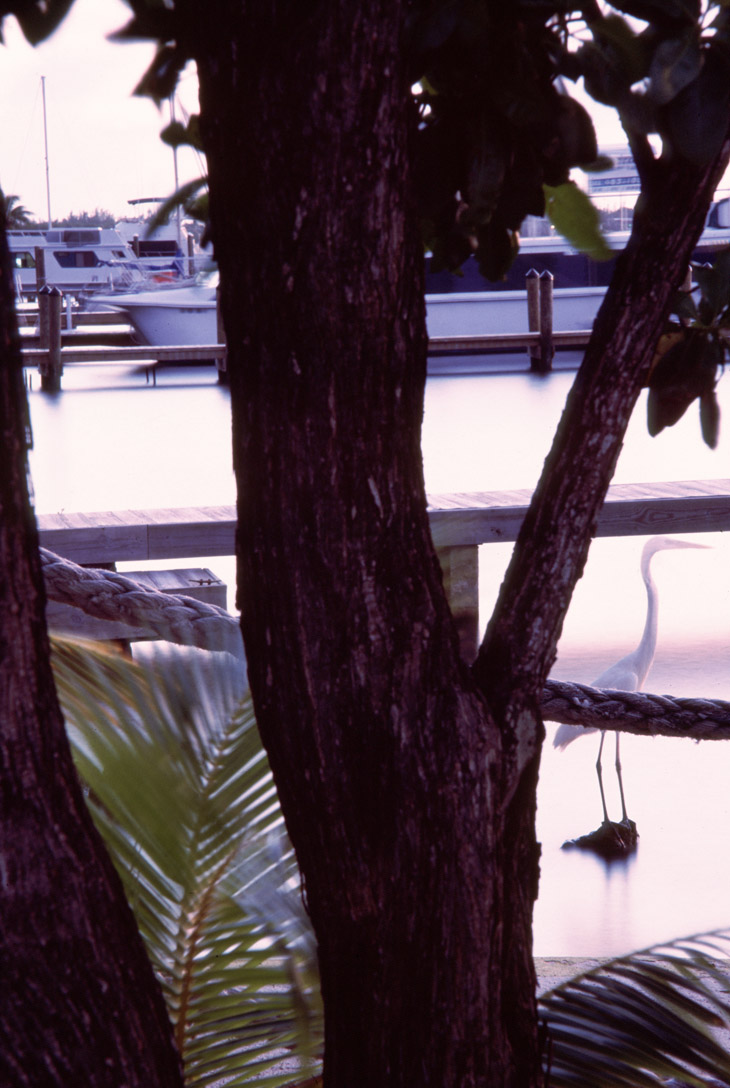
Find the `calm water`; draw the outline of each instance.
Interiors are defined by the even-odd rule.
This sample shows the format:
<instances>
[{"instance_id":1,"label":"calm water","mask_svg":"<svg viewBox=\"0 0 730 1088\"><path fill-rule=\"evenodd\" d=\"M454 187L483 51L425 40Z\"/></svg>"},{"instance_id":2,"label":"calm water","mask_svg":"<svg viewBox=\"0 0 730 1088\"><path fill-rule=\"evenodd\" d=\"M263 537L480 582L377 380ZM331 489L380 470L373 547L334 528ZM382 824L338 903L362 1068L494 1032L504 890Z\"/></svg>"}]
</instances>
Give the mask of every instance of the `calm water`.
<instances>
[{"instance_id":1,"label":"calm water","mask_svg":"<svg viewBox=\"0 0 730 1088\"><path fill-rule=\"evenodd\" d=\"M624 737L622 751L628 807L641 832L639 851L630 862L608 866L588 855L560 849L564 840L596 828L601 816L594 768L598 739L592 734L559 753L546 744L539 794L538 829L543 848L541 892L535 919L536 955L609 955L711 927L730 925L730 745ZM163 371L154 388L139 369L85 367L65 372L64 393L54 399L32 390L30 398L35 445L31 458L37 512L233 504L235 496L229 441L230 409L227 391L217 385L212 367ZM431 493L532 487L537 479L573 374L558 372L545 381L522 375L432 377L427 386L423 444L427 488ZM647 691L730 699L730 540L720 533L696 538L713 547L705 551L665 552L655 557L653 569L661 600L659 644ZM567 618L554 676L588 682L640 641L646 598L637 569L643 539L596 540ZM730 478L729 438L714 453L702 446L696 409L674 429L653 440L646 434L644 402L636 409L614 482ZM482 615L488 617L509 557L509 545L489 545L480 550L480 599ZM604 761L610 808L619 815L613 788L613 742L609 737ZM200 559L234 587L233 560ZM730 393L720 384L725 419L730 420Z\"/></svg>"}]
</instances>

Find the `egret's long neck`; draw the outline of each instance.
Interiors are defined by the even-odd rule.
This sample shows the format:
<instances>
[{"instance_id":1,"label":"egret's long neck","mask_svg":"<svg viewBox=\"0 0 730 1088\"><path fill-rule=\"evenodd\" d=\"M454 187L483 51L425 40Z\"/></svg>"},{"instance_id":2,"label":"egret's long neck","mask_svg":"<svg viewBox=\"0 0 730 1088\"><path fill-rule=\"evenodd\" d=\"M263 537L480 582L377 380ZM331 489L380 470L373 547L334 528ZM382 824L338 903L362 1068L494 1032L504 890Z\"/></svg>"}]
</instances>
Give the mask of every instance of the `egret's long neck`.
<instances>
[{"instance_id":1,"label":"egret's long neck","mask_svg":"<svg viewBox=\"0 0 730 1088\"><path fill-rule=\"evenodd\" d=\"M638 688L642 687L654 657L657 639L658 621L658 599L650 568L651 555L642 564L642 575L647 593L647 611L644 629L641 641L636 651L636 661L638 680Z\"/></svg>"}]
</instances>

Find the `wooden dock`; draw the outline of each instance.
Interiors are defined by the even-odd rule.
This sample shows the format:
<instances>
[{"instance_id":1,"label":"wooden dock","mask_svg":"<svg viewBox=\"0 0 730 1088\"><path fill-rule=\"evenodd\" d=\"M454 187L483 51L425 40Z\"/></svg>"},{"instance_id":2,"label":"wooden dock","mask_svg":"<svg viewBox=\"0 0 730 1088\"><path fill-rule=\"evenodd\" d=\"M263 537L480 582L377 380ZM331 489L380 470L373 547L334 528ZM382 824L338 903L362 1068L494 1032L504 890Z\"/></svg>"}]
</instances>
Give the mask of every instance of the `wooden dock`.
<instances>
[{"instance_id":1,"label":"wooden dock","mask_svg":"<svg viewBox=\"0 0 730 1088\"><path fill-rule=\"evenodd\" d=\"M85 565L234 554L236 516L234 506L205 507L86 513L43 514L38 517L41 546ZM705 481L612 485L598 520L597 536L623 536L720 531L730 530L730 479ZM532 494L530 490L430 496L428 512L436 547L475 546L486 543L515 541Z\"/></svg>"},{"instance_id":2,"label":"wooden dock","mask_svg":"<svg viewBox=\"0 0 730 1088\"><path fill-rule=\"evenodd\" d=\"M26 325L37 318L38 334L32 337L25 336L26 344L22 349L24 366L39 368L42 391L59 393L64 367L68 365L100 364L153 366L157 363L174 362L215 362L221 382L226 380L226 348L224 344L171 346L132 346L127 332L103 332L103 325L111 319L108 313L80 312L67 308L64 321L62 296L58 292L38 296L37 315L26 310L19 314L19 321ZM579 352L588 344L591 330L553 330L552 279L534 273L526 277L528 332L484 335L432 337L429 341L429 371L433 374L475 372L474 360L494 355L509 356L507 370L525 369L544 374L551 371L555 352ZM122 313L110 316L112 320L125 321ZM95 326L97 343L89 343ZM459 365L458 356L471 357ZM484 363L484 369L497 369ZM522 354L522 367L518 362Z\"/></svg>"},{"instance_id":3,"label":"wooden dock","mask_svg":"<svg viewBox=\"0 0 730 1088\"><path fill-rule=\"evenodd\" d=\"M234 555L235 549L236 510L233 506L90 513L63 513L38 516L40 545L81 565L98 566L115 563ZM476 653L478 634L478 548L481 544L515 541L532 495L530 490L430 496L428 512L433 536L444 572L446 589L460 632L463 654L470 661ZM730 479L715 480L623 485L612 485L599 517L596 536L608 537L730 531Z\"/></svg>"}]
</instances>

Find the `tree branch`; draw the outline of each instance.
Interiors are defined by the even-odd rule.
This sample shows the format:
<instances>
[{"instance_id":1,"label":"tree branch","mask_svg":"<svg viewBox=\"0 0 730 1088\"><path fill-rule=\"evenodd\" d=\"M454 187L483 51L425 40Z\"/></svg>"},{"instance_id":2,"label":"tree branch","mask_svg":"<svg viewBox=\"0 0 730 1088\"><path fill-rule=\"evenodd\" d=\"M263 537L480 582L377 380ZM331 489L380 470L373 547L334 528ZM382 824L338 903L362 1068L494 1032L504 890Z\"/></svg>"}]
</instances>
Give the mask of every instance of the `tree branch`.
<instances>
[{"instance_id":1,"label":"tree branch","mask_svg":"<svg viewBox=\"0 0 730 1088\"><path fill-rule=\"evenodd\" d=\"M730 154L728 141L712 162L700 167L679 160L672 169L657 170L642 214L635 217L631 239L622 254L593 327L592 336L522 528L474 669L474 676L497 714L512 706L508 717L516 723L523 707L538 698L554 659L556 645L576 581L581 575L598 516L621 449L628 421L640 392L673 297L704 224L706 212Z\"/></svg>"}]
</instances>

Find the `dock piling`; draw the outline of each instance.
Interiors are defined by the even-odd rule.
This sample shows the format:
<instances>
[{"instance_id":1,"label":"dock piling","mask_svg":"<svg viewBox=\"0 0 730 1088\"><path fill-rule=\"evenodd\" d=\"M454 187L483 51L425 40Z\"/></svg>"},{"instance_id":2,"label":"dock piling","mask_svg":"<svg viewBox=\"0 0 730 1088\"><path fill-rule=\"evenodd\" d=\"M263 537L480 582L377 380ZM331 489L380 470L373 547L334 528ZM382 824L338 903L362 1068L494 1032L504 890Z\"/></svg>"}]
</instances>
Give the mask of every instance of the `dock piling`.
<instances>
[{"instance_id":1,"label":"dock piling","mask_svg":"<svg viewBox=\"0 0 730 1088\"><path fill-rule=\"evenodd\" d=\"M528 316L528 331L532 333L540 331L540 288L539 273L533 268L526 273L526 285ZM530 369L535 371L539 367L540 345L529 346L528 353L530 360Z\"/></svg>"},{"instance_id":2,"label":"dock piling","mask_svg":"<svg viewBox=\"0 0 730 1088\"><path fill-rule=\"evenodd\" d=\"M539 279L540 295L540 344L539 367L534 368L541 374L546 374L551 371L554 354L553 331L553 291L554 277L548 270L541 272Z\"/></svg>"},{"instance_id":3,"label":"dock piling","mask_svg":"<svg viewBox=\"0 0 730 1088\"><path fill-rule=\"evenodd\" d=\"M45 352L45 358L41 360L39 367L41 378L41 388L43 392L58 393L61 389L62 360L61 351L61 320L63 300L62 292L56 287L45 284L38 292L39 320L39 345L41 350Z\"/></svg>"},{"instance_id":4,"label":"dock piling","mask_svg":"<svg viewBox=\"0 0 730 1088\"><path fill-rule=\"evenodd\" d=\"M553 275L548 271L539 272L531 268L526 275L526 284L528 315L528 329L530 333L539 333L539 342L530 346L528 350L531 373L546 374L552 370L552 363L555 352L553 337Z\"/></svg>"}]
</instances>

